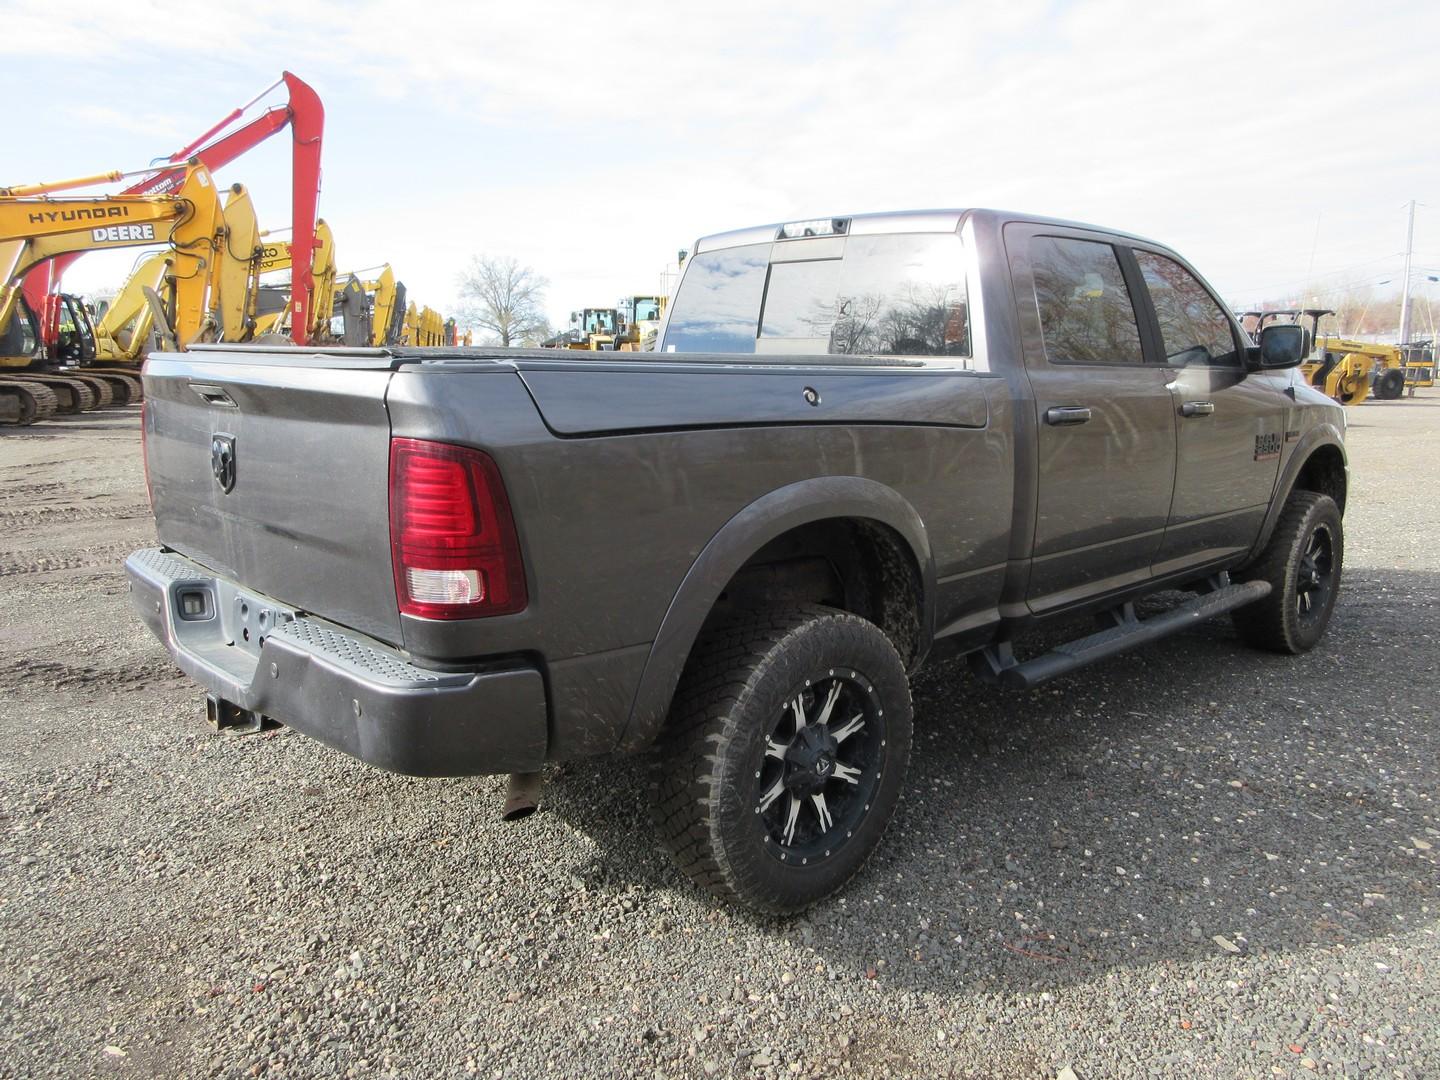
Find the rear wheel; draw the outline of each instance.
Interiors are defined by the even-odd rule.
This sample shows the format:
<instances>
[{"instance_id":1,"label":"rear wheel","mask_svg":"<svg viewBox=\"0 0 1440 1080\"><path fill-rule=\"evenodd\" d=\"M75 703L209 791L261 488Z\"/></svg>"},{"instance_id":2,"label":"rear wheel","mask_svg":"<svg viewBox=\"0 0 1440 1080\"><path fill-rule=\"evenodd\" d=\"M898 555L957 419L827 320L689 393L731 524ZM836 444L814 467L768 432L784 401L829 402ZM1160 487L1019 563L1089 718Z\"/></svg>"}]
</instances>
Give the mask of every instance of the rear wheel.
<instances>
[{"instance_id":1,"label":"rear wheel","mask_svg":"<svg viewBox=\"0 0 1440 1080\"><path fill-rule=\"evenodd\" d=\"M805 908L844 886L878 844L898 802L908 760L912 718L908 680L900 658L884 633L864 618L812 604L725 627L700 644L677 693L671 724L654 767L654 815L662 841L685 874L717 896L764 912L787 913Z\"/></svg>"},{"instance_id":2,"label":"rear wheel","mask_svg":"<svg viewBox=\"0 0 1440 1080\"><path fill-rule=\"evenodd\" d=\"M1259 560L1237 576L1244 580L1266 580L1273 588L1265 599L1236 610L1232 618L1242 638L1255 647L1294 655L1312 649L1324 635L1338 595L1343 563L1343 529L1339 507L1329 496L1307 491L1294 491L1286 502L1271 538Z\"/></svg>"}]
</instances>

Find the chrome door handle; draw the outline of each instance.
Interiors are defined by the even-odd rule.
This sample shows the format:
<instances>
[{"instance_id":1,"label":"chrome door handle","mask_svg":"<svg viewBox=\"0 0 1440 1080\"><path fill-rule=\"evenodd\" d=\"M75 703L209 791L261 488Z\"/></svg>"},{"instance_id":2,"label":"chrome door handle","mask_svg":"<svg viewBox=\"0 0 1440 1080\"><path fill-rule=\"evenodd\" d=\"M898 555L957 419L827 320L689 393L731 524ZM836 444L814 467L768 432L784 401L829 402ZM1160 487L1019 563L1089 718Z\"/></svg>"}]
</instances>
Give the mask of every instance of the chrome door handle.
<instances>
[{"instance_id":1,"label":"chrome door handle","mask_svg":"<svg viewBox=\"0 0 1440 1080\"><path fill-rule=\"evenodd\" d=\"M1185 417L1206 416L1212 415L1216 409L1212 401L1191 401L1183 403L1180 409L1181 415Z\"/></svg>"},{"instance_id":2,"label":"chrome door handle","mask_svg":"<svg viewBox=\"0 0 1440 1080\"><path fill-rule=\"evenodd\" d=\"M1048 409L1045 414L1046 423L1055 426L1077 425L1088 422L1091 418L1091 411L1088 407L1072 406L1056 406Z\"/></svg>"}]
</instances>

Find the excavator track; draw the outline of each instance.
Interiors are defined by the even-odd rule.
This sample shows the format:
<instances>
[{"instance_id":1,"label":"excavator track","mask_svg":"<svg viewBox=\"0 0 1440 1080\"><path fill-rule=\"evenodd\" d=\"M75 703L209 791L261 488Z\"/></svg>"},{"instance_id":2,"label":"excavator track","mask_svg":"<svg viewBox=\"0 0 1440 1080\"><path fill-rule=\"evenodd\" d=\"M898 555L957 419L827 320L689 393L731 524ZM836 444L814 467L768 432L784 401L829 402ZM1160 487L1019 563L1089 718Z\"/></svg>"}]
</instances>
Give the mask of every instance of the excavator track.
<instances>
[{"instance_id":1,"label":"excavator track","mask_svg":"<svg viewBox=\"0 0 1440 1080\"><path fill-rule=\"evenodd\" d=\"M85 381L55 374L26 371L21 375L0 375L0 382L20 381L42 385L50 389L57 402L56 413L60 415L71 415L96 409L98 402L97 395Z\"/></svg>"},{"instance_id":2,"label":"excavator track","mask_svg":"<svg viewBox=\"0 0 1440 1080\"><path fill-rule=\"evenodd\" d=\"M115 407L139 403L143 398L143 389L138 373L132 374L128 372L88 367L79 370L86 376L102 380L110 386Z\"/></svg>"},{"instance_id":3,"label":"excavator track","mask_svg":"<svg viewBox=\"0 0 1440 1080\"><path fill-rule=\"evenodd\" d=\"M94 408L101 409L113 407L115 403L114 392L109 382L98 377L91 373L74 370L65 370L65 376L79 381L89 388L95 398Z\"/></svg>"},{"instance_id":4,"label":"excavator track","mask_svg":"<svg viewBox=\"0 0 1440 1080\"><path fill-rule=\"evenodd\" d=\"M26 426L54 415L58 408L58 399L52 390L40 383L10 378L0 379L0 403L13 404L14 408L9 410L0 405L0 425Z\"/></svg>"}]
</instances>

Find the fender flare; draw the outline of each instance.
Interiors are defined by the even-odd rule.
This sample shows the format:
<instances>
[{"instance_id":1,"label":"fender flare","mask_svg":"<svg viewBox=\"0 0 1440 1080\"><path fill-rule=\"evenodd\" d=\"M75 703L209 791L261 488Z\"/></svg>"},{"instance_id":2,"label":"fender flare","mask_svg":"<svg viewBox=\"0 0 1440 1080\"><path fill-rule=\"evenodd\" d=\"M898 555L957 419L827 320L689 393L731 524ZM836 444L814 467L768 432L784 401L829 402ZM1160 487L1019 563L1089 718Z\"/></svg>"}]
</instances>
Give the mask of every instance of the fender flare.
<instances>
[{"instance_id":1,"label":"fender flare","mask_svg":"<svg viewBox=\"0 0 1440 1080\"><path fill-rule=\"evenodd\" d=\"M621 750L637 751L649 746L661 730L682 671L705 621L726 585L743 565L768 542L797 527L828 519L869 519L890 527L907 542L921 575L921 655L928 647L933 635L934 562L924 524L911 504L892 488L873 480L848 475L800 481L774 490L747 505L725 523L700 552L674 594L652 644L620 743Z\"/></svg>"},{"instance_id":2,"label":"fender flare","mask_svg":"<svg viewBox=\"0 0 1440 1080\"><path fill-rule=\"evenodd\" d=\"M1290 455L1278 479L1275 491L1258 537L1246 561L1258 558L1268 544L1281 511L1293 489L1298 476L1315 452L1322 447L1331 446L1339 452L1346 476L1347 490L1349 469L1342 433L1333 424L1325 423L1311 428L1303 435Z\"/></svg>"}]
</instances>

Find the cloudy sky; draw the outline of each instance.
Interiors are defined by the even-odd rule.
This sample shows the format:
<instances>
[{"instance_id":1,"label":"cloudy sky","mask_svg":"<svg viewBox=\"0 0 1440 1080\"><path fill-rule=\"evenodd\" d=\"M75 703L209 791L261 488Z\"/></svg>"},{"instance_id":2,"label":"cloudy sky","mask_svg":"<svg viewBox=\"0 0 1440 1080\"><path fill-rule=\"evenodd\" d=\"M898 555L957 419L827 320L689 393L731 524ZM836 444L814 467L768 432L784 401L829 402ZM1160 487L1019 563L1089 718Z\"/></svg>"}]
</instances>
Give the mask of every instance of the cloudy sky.
<instances>
[{"instance_id":1,"label":"cloudy sky","mask_svg":"<svg viewBox=\"0 0 1440 1080\"><path fill-rule=\"evenodd\" d=\"M1357 283L1399 289L1407 200L1416 199L1416 266L1440 277L1440 88L1435 77L1440 8L1432 3L1045 2L857 4L736 0L710 5L533 1L523 4L248 0L244 3L0 0L0 90L12 107L0 184L138 167L179 147L290 68L317 88L328 110L321 212L334 227L342 270L390 261L415 298L448 311L456 302L456 274L474 253L513 255L546 275L551 316L656 289L662 272L698 235L761 222L901 208L995 206L1092 221L1151 236L1176 246L1238 307L1267 297L1303 299ZM289 221L288 147L277 139L219 173L250 187L265 227ZM119 284L132 259L93 255L74 267L66 286L81 291Z\"/></svg>"}]
</instances>

